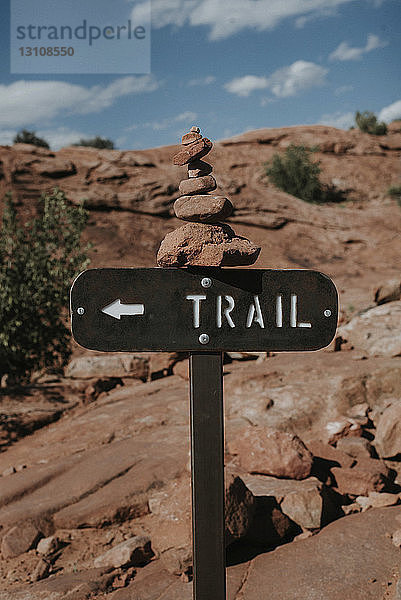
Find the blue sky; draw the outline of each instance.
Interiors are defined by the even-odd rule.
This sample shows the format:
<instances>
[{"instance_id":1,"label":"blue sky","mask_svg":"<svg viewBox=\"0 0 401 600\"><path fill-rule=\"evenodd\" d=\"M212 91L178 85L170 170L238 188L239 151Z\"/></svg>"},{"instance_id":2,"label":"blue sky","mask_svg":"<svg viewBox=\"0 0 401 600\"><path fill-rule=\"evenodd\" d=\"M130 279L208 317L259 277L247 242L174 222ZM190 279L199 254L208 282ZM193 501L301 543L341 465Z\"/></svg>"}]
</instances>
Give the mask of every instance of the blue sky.
<instances>
[{"instance_id":1,"label":"blue sky","mask_svg":"<svg viewBox=\"0 0 401 600\"><path fill-rule=\"evenodd\" d=\"M250 129L320 123L347 129L352 123L355 110L370 110L388 122L401 116L401 8L398 0L152 0L151 74L10 74L10 13L8 0L1 0L0 39L1 58L0 81L0 143L8 144L20 128L32 129L46 138L55 149L76 141L80 138L99 135L111 138L122 149L139 149L177 143L190 125L198 124L205 135L213 139L222 139ZM119 0L124 8L115 10L116 23L130 16L134 23L140 23L147 0ZM87 11L99 9L99 0L86 0ZM57 19L57 1L69 4L68 0L56 0L52 19Z\"/></svg>"}]
</instances>

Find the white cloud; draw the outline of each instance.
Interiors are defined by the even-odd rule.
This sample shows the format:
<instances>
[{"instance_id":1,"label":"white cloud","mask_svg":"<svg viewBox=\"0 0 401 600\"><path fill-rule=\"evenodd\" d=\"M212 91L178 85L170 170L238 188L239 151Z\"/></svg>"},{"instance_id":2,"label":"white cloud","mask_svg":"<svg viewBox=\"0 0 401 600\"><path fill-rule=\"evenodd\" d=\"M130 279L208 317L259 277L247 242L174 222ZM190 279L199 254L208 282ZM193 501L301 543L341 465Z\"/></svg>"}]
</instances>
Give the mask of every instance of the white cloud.
<instances>
[{"instance_id":1,"label":"white cloud","mask_svg":"<svg viewBox=\"0 0 401 600\"><path fill-rule=\"evenodd\" d=\"M45 139L50 145L51 149L56 150L73 144L84 138L89 138L96 137L93 135L89 135L86 133L74 130L64 127L60 127L55 129L41 129L37 131L37 135Z\"/></svg>"},{"instance_id":2,"label":"white cloud","mask_svg":"<svg viewBox=\"0 0 401 600\"><path fill-rule=\"evenodd\" d=\"M382 41L380 39L377 35L373 34L369 34L367 40L365 47L350 47L346 41L342 42L329 56L329 59L333 61L336 60L342 61L357 60L361 59L363 55L372 51L379 48L382 48L388 45L388 42Z\"/></svg>"},{"instance_id":3,"label":"white cloud","mask_svg":"<svg viewBox=\"0 0 401 600\"><path fill-rule=\"evenodd\" d=\"M13 141L13 139L16 135L16 131L14 130L2 129L4 130L0 130L0 145L12 145Z\"/></svg>"},{"instance_id":4,"label":"white cloud","mask_svg":"<svg viewBox=\"0 0 401 600\"><path fill-rule=\"evenodd\" d=\"M325 7L327 8L323 8L318 11L309 14L304 16L298 17L295 22L296 27L300 29L304 27L307 23L315 21L322 18L332 17L337 14L336 6L332 7L330 6Z\"/></svg>"},{"instance_id":5,"label":"white cloud","mask_svg":"<svg viewBox=\"0 0 401 600\"><path fill-rule=\"evenodd\" d=\"M200 78L196 78L189 80L187 85L190 86L201 86L210 85L216 81L216 77L211 75Z\"/></svg>"},{"instance_id":6,"label":"white cloud","mask_svg":"<svg viewBox=\"0 0 401 600\"><path fill-rule=\"evenodd\" d=\"M215 40L228 37L244 29L254 29L261 31L272 29L285 19L292 18L298 19L298 26L303 26L306 20L320 16L329 16L335 14L336 8L357 0L213 0L152 0L152 27L159 28L170 25L181 27L185 25L209 27L209 38ZM135 6L132 12L132 18L135 22L139 22L145 17L149 0L145 0Z\"/></svg>"},{"instance_id":7,"label":"white cloud","mask_svg":"<svg viewBox=\"0 0 401 600\"><path fill-rule=\"evenodd\" d=\"M134 130L142 128L149 128L155 131L167 130L172 127L178 123L182 123L188 126L192 126L197 118L197 113L189 111L185 111L173 117L166 118L160 121L150 121L131 125L127 130Z\"/></svg>"},{"instance_id":8,"label":"white cloud","mask_svg":"<svg viewBox=\"0 0 401 600\"><path fill-rule=\"evenodd\" d=\"M380 112L378 117L379 121L384 121L388 123L396 119L401 119L401 100L398 100L390 105L383 108Z\"/></svg>"},{"instance_id":9,"label":"white cloud","mask_svg":"<svg viewBox=\"0 0 401 600\"><path fill-rule=\"evenodd\" d=\"M246 76L235 78L223 86L229 92L235 94L239 96L246 97L250 95L250 93L256 90L265 89L269 86L269 79L262 76L246 75Z\"/></svg>"},{"instance_id":10,"label":"white cloud","mask_svg":"<svg viewBox=\"0 0 401 600\"><path fill-rule=\"evenodd\" d=\"M313 87L325 84L325 77L328 72L328 70L314 63L301 60L295 62L291 65L278 70L269 77L269 86L273 94L278 97L287 97L296 95L300 91Z\"/></svg>"},{"instance_id":11,"label":"white cloud","mask_svg":"<svg viewBox=\"0 0 401 600\"><path fill-rule=\"evenodd\" d=\"M253 91L263 89L269 89L276 97L281 98L293 96L306 89L324 84L326 75L328 70L314 63L300 60L290 65L277 70L269 77L249 75L233 79L224 86L227 91L243 97L249 96Z\"/></svg>"},{"instance_id":12,"label":"white cloud","mask_svg":"<svg viewBox=\"0 0 401 600\"><path fill-rule=\"evenodd\" d=\"M276 100L275 98L267 97L268 96L264 97L260 100L260 106L263 107L267 106L269 104L276 102Z\"/></svg>"},{"instance_id":13,"label":"white cloud","mask_svg":"<svg viewBox=\"0 0 401 600\"><path fill-rule=\"evenodd\" d=\"M99 112L110 106L119 98L123 96L154 91L159 87L159 83L150 75L136 76L128 76L117 79L105 87L98 85L90 87L59 81L30 81L20 80L8 85L0 85L0 126L13 127L20 127L47 122L59 115L84 114Z\"/></svg>"},{"instance_id":14,"label":"white cloud","mask_svg":"<svg viewBox=\"0 0 401 600\"><path fill-rule=\"evenodd\" d=\"M339 112L336 112L332 114L326 114L321 117L319 121L319 124L330 126L342 129L349 129L354 123L354 113L352 112L343 113Z\"/></svg>"},{"instance_id":15,"label":"white cloud","mask_svg":"<svg viewBox=\"0 0 401 600\"><path fill-rule=\"evenodd\" d=\"M354 90L354 86L352 85L344 85L335 89L335 95L341 95Z\"/></svg>"}]
</instances>

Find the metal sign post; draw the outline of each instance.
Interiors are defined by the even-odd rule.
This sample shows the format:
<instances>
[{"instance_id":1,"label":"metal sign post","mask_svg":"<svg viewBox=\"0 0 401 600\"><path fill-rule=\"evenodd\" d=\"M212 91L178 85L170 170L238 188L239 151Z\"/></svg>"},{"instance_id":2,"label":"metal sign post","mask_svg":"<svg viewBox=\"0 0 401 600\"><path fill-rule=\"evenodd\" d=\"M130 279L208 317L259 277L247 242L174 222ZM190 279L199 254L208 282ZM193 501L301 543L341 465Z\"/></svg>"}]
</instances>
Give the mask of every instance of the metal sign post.
<instances>
[{"instance_id":1,"label":"metal sign post","mask_svg":"<svg viewBox=\"0 0 401 600\"><path fill-rule=\"evenodd\" d=\"M134 269L94 269L83 272L75 281L71 289L70 302L73 337L84 348L105 352L190 351L191 438L194 592L194 600L226 600L225 566L224 463L224 434L222 368L222 351L296 351L317 350L328 345L335 335L338 313L337 289L328 277L315 271L301 270L225 269L202 267L189 267L178 269L144 268Z\"/></svg>"},{"instance_id":2,"label":"metal sign post","mask_svg":"<svg viewBox=\"0 0 401 600\"><path fill-rule=\"evenodd\" d=\"M224 428L222 370L222 353L191 353L190 358L191 441L192 507L193 541L194 600L226 600L225 572L225 529L224 506Z\"/></svg>"}]
</instances>

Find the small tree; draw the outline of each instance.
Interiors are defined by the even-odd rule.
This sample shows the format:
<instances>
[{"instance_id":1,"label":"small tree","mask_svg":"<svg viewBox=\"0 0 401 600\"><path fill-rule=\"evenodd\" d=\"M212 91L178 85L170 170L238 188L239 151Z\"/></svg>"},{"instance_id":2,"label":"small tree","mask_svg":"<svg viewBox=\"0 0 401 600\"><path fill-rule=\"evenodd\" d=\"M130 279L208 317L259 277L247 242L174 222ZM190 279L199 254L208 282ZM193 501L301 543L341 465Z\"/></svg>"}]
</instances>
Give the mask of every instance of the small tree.
<instances>
[{"instance_id":1,"label":"small tree","mask_svg":"<svg viewBox=\"0 0 401 600\"><path fill-rule=\"evenodd\" d=\"M78 142L72 145L77 146L93 147L99 149L114 149L114 142L108 138L104 138L97 136L89 139L82 139Z\"/></svg>"},{"instance_id":2,"label":"small tree","mask_svg":"<svg viewBox=\"0 0 401 600\"><path fill-rule=\"evenodd\" d=\"M0 235L0 376L7 374L11 381L27 381L33 371L49 366L60 367L65 364L70 354L70 335L65 323L66 310L68 305L68 291L72 280L89 262L86 255L88 247L81 248L80 238L87 221L88 213L82 207L73 207L67 203L63 192L55 189L53 193L42 196L40 214L28 223L22 224L10 195L6 199Z\"/></svg>"},{"instance_id":3,"label":"small tree","mask_svg":"<svg viewBox=\"0 0 401 600\"><path fill-rule=\"evenodd\" d=\"M276 154L273 157L271 163L266 164L266 173L271 181L280 189L290 194L309 202L318 202L322 200L322 187L319 177L321 171L319 162L312 162L311 157L312 151L304 146L299 146L291 144L286 150L284 155Z\"/></svg>"},{"instance_id":4,"label":"small tree","mask_svg":"<svg viewBox=\"0 0 401 600\"><path fill-rule=\"evenodd\" d=\"M13 140L14 144L18 143L22 143L34 145L39 147L43 147L49 149L50 147L46 140L37 136L35 131L30 131L23 129L17 133Z\"/></svg>"},{"instance_id":5,"label":"small tree","mask_svg":"<svg viewBox=\"0 0 401 600\"><path fill-rule=\"evenodd\" d=\"M358 110L355 114L355 122L359 129L363 132L368 133L374 135L385 135L387 132L387 126L385 122L378 122L376 115L372 112L368 111L361 113Z\"/></svg>"}]
</instances>

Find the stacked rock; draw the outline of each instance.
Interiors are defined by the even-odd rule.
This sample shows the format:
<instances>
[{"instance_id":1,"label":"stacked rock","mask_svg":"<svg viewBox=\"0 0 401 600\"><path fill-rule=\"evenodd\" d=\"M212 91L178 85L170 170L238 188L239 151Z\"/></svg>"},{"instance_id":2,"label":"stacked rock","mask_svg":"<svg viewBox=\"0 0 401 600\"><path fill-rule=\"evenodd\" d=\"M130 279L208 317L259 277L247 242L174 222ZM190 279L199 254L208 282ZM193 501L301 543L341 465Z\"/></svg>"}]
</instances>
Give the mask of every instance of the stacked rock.
<instances>
[{"instance_id":1,"label":"stacked rock","mask_svg":"<svg viewBox=\"0 0 401 600\"><path fill-rule=\"evenodd\" d=\"M198 127L194 127L182 137L183 149L173 157L173 163L179 166L188 165L188 178L180 182L179 190L183 195L175 201L174 208L177 218L189 222L178 229L168 234L162 242L157 255L157 264L162 267L207 266L244 266L253 264L259 256L260 248L245 238L237 236L231 228L222 222L232 213L233 207L229 199L225 197L211 194L217 187L216 181L212 174L212 166L201 159L209 153L213 146L209 139L203 138Z\"/></svg>"}]
</instances>

